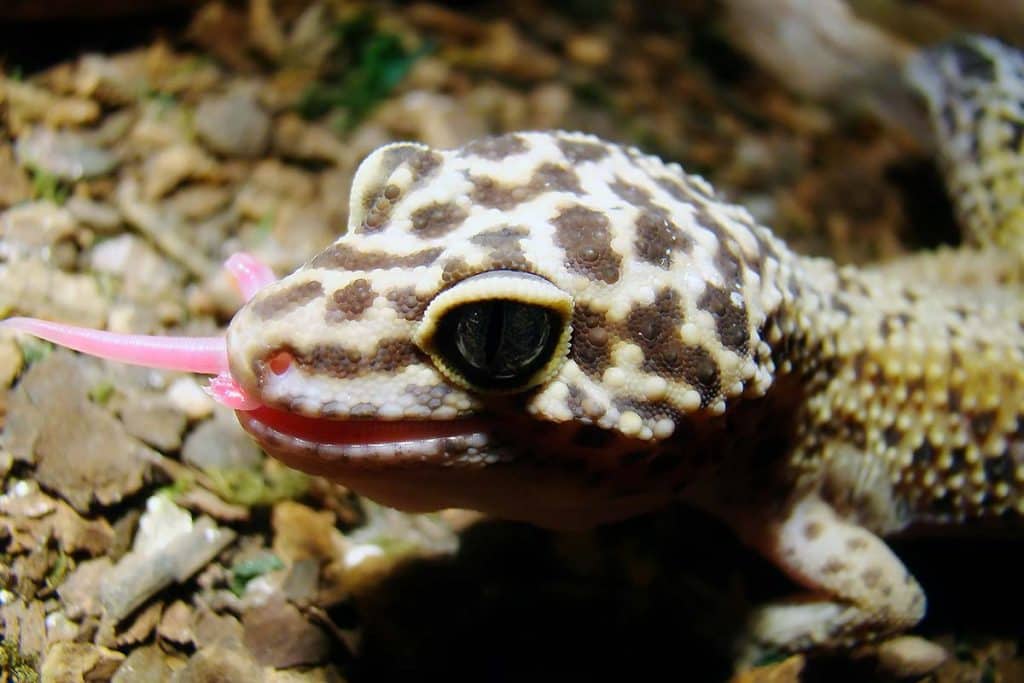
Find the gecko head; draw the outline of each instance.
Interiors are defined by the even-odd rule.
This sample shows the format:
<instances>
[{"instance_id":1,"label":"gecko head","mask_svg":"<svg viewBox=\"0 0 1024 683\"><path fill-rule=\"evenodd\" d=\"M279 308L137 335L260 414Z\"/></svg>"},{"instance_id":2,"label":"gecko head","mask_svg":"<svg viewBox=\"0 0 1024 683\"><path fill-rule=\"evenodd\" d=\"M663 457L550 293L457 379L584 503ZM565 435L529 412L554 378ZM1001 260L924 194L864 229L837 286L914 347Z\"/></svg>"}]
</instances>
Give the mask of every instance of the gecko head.
<instances>
[{"instance_id":1,"label":"gecko head","mask_svg":"<svg viewBox=\"0 0 1024 683\"><path fill-rule=\"evenodd\" d=\"M385 146L366 158L354 177L347 234L280 282L251 258L228 261L248 301L232 320L225 339L136 338L91 331L50 333L38 321L7 324L87 352L146 365L215 374L213 395L237 410L240 423L268 453L299 469L327 476L387 505L417 511L459 506L554 526L577 526L628 516L666 500L689 472L708 429L721 429L728 403L765 393L772 369L768 345L762 338L769 303L781 296L761 272L779 266L768 239L743 210L720 202L703 180L653 158L581 133L509 133L444 152L408 142Z\"/></svg>"},{"instance_id":2,"label":"gecko head","mask_svg":"<svg viewBox=\"0 0 1024 683\"><path fill-rule=\"evenodd\" d=\"M363 162L353 182L347 233L290 276L261 290L233 319L227 339L232 376L262 407L240 414L241 425L270 452L297 468L330 476L380 501L409 510L461 506L532 521L570 523L584 510L600 510L605 518L621 517L664 497L687 464L684 456L654 486L649 478L653 463L666 468L663 456L698 425L725 412L727 399L764 389L766 358L758 358L756 331L765 314L743 298L757 277L748 265L758 245L752 227L736 226L738 237L701 225L716 219L706 210L700 218L696 206L718 206L705 182L637 153L578 133L521 133L485 139L456 150L438 151L419 144L400 143L380 148Z\"/></svg>"}]
</instances>

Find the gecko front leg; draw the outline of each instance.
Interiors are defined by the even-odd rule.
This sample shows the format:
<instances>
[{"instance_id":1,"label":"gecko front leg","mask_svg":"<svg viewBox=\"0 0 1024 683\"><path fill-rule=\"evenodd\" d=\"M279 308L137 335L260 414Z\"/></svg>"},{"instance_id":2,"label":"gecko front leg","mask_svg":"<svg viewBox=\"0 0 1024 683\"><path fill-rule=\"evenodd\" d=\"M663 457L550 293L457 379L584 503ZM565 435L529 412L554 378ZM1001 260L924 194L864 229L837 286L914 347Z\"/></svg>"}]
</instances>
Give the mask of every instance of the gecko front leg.
<instances>
[{"instance_id":1,"label":"gecko front leg","mask_svg":"<svg viewBox=\"0 0 1024 683\"><path fill-rule=\"evenodd\" d=\"M748 661L766 650L794 651L817 647L839 647L884 638L912 627L924 616L926 604L925 596L919 584L883 540L864 527L839 517L833 507L815 492L796 500L775 517L745 524L741 532L746 539L800 585L811 590L809 594L760 606L754 611L749 622L750 643L744 657Z\"/></svg>"}]
</instances>

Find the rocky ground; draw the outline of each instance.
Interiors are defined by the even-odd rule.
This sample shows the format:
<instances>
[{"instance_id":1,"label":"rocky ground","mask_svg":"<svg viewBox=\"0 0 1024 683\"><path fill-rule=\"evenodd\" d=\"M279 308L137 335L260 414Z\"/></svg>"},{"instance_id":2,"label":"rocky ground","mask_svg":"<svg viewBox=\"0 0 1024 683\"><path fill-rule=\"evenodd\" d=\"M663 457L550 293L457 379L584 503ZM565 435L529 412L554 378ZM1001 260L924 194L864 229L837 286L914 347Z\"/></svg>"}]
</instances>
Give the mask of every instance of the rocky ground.
<instances>
[{"instance_id":1,"label":"rocky ground","mask_svg":"<svg viewBox=\"0 0 1024 683\"><path fill-rule=\"evenodd\" d=\"M345 225L348 189L356 165L371 150L394 139L414 139L445 148L494 131L547 128L582 129L639 146L703 174L801 250L860 263L955 239L956 225L920 132L878 109L794 92L748 59L742 36L717 2L684 2L667 11L639 2L570 2L557 12L537 3L441 5L252 0L246 5L211 1L153 43L151 25L138 23L138 48L110 53L80 52L59 40L59 58L0 49L0 313L29 315L125 332L209 335L222 328L241 301L219 266L230 253L246 249L286 274L328 243ZM585 534L554 534L456 512L412 517L375 506L336 485L292 472L265 458L192 376L142 370L79 356L0 331L0 625L0 680L369 681L408 676L480 681L562 676L631 679L669 667L685 680L727 680L731 646L750 602L792 588L714 522L679 508ZM922 628L953 654L932 681L1024 681L1019 570L1005 560L1020 540L905 540L898 549L929 591L933 612ZM876 680L871 660L792 659L763 666L737 680ZM957 27L951 16L893 12L883 23L903 27L899 45L941 37ZM47 23L4 28L45 32Z\"/></svg>"}]
</instances>

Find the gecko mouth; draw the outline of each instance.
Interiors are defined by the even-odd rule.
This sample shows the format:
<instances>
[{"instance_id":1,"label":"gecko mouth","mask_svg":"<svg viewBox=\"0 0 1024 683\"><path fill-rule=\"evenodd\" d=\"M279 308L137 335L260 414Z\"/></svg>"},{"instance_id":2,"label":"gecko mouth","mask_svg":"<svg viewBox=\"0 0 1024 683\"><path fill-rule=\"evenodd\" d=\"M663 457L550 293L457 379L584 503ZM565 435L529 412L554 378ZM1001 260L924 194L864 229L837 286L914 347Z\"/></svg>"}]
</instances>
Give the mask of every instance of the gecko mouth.
<instances>
[{"instance_id":1,"label":"gecko mouth","mask_svg":"<svg viewBox=\"0 0 1024 683\"><path fill-rule=\"evenodd\" d=\"M266 406L261 406L253 410L235 412L241 425L267 452L296 468L319 474L329 468L334 472L340 461L351 461L354 466L371 467L376 463L391 467L402 462L424 464L432 463L453 464L458 461L470 463L484 461L483 450L490 441L490 422L482 418L467 418L447 420L387 420L311 418Z\"/></svg>"}]
</instances>

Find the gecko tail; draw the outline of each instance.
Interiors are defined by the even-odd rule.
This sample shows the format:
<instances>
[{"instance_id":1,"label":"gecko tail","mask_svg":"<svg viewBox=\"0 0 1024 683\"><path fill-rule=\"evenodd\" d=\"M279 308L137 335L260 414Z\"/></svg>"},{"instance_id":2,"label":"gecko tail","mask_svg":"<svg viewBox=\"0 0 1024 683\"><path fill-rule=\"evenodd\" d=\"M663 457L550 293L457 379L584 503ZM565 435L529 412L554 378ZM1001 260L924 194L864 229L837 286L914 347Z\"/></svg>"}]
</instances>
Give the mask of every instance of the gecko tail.
<instances>
[{"instance_id":1,"label":"gecko tail","mask_svg":"<svg viewBox=\"0 0 1024 683\"><path fill-rule=\"evenodd\" d=\"M20 331L77 351L102 358L153 368L214 375L226 373L228 369L227 349L225 337L177 337L123 334L74 326L25 317L15 317L0 321L0 327Z\"/></svg>"}]
</instances>

